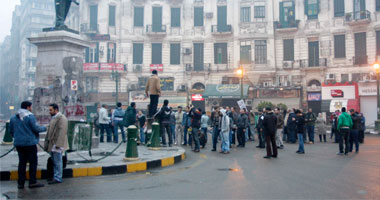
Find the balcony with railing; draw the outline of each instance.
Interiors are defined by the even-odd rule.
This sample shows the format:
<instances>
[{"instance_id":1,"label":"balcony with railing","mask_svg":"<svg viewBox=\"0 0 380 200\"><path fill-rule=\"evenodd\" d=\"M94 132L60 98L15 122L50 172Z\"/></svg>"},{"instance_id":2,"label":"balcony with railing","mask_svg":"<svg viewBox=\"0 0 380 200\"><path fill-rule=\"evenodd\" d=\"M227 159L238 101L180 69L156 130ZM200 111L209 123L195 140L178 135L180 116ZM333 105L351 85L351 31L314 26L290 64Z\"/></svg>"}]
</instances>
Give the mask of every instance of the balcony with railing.
<instances>
[{"instance_id":1,"label":"balcony with railing","mask_svg":"<svg viewBox=\"0 0 380 200\"><path fill-rule=\"evenodd\" d=\"M99 26L98 24L94 24L84 23L80 25L80 32L86 34L94 34L99 33Z\"/></svg>"},{"instance_id":2,"label":"balcony with railing","mask_svg":"<svg viewBox=\"0 0 380 200\"><path fill-rule=\"evenodd\" d=\"M233 33L232 26L233 25L212 25L211 28L211 33L214 35L228 35Z\"/></svg>"},{"instance_id":3,"label":"balcony with railing","mask_svg":"<svg viewBox=\"0 0 380 200\"><path fill-rule=\"evenodd\" d=\"M358 56L354 56L353 59L353 64L356 65L364 65L368 64L368 56L366 55L360 55Z\"/></svg>"},{"instance_id":4,"label":"balcony with railing","mask_svg":"<svg viewBox=\"0 0 380 200\"><path fill-rule=\"evenodd\" d=\"M205 63L201 64L185 64L185 68L186 72L194 72L194 73L209 72L211 69L211 64L209 63Z\"/></svg>"},{"instance_id":5,"label":"balcony with railing","mask_svg":"<svg viewBox=\"0 0 380 200\"><path fill-rule=\"evenodd\" d=\"M323 67L327 67L327 58L320 58L318 59L305 59L299 60L300 69L301 68L312 68Z\"/></svg>"},{"instance_id":6,"label":"balcony with railing","mask_svg":"<svg viewBox=\"0 0 380 200\"><path fill-rule=\"evenodd\" d=\"M165 36L167 33L166 25L146 25L146 33L147 35L158 36Z\"/></svg>"},{"instance_id":7,"label":"balcony with railing","mask_svg":"<svg viewBox=\"0 0 380 200\"><path fill-rule=\"evenodd\" d=\"M298 30L298 25L299 27L300 20L294 20L292 21L286 22L276 21L274 22L274 26L276 30L276 31L281 32L294 32Z\"/></svg>"},{"instance_id":8,"label":"balcony with railing","mask_svg":"<svg viewBox=\"0 0 380 200\"><path fill-rule=\"evenodd\" d=\"M366 24L370 23L371 19L371 13L367 10L365 11L361 11L346 13L345 16L345 22L350 25L355 25Z\"/></svg>"}]
</instances>

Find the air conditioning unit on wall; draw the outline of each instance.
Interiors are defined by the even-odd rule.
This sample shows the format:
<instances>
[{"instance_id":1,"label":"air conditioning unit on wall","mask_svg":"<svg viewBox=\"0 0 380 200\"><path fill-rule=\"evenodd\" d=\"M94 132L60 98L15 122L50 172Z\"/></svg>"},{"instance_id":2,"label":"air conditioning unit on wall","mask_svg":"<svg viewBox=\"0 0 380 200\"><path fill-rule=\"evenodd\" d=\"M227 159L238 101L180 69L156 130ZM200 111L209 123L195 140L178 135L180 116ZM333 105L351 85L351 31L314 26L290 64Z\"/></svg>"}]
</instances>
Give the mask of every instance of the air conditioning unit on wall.
<instances>
[{"instance_id":1,"label":"air conditioning unit on wall","mask_svg":"<svg viewBox=\"0 0 380 200\"><path fill-rule=\"evenodd\" d=\"M326 76L326 80L335 80L335 74L327 74Z\"/></svg>"}]
</instances>

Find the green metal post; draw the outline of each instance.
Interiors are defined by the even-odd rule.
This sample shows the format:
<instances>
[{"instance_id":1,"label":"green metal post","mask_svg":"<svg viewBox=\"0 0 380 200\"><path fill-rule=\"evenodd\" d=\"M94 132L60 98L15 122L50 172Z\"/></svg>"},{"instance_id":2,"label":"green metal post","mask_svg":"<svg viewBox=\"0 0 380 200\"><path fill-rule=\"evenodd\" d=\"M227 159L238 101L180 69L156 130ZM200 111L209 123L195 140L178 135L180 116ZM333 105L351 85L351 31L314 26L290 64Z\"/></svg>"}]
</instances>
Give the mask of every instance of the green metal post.
<instances>
[{"instance_id":1,"label":"green metal post","mask_svg":"<svg viewBox=\"0 0 380 200\"><path fill-rule=\"evenodd\" d=\"M128 137L126 151L124 160L128 161L132 161L140 159L138 157L137 140L137 127L134 125L132 125L128 127Z\"/></svg>"},{"instance_id":2,"label":"green metal post","mask_svg":"<svg viewBox=\"0 0 380 200\"><path fill-rule=\"evenodd\" d=\"M8 121L6 122L5 133L3 139L2 145L3 144L13 144L13 138L10 133L10 122Z\"/></svg>"},{"instance_id":3,"label":"green metal post","mask_svg":"<svg viewBox=\"0 0 380 200\"><path fill-rule=\"evenodd\" d=\"M159 150L160 148L160 127L159 123L155 122L153 123L152 124L152 132L151 137L149 143L150 143L149 145L149 149L154 150Z\"/></svg>"}]
</instances>

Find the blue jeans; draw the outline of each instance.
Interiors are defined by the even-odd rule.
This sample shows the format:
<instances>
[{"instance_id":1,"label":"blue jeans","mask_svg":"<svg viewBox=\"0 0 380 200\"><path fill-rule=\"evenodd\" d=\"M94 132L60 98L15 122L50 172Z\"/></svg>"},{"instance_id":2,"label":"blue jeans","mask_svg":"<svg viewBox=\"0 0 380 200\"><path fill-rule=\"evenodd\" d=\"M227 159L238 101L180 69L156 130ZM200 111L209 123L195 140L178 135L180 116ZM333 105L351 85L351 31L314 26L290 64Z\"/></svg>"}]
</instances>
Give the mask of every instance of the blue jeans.
<instances>
[{"instance_id":1,"label":"blue jeans","mask_svg":"<svg viewBox=\"0 0 380 200\"><path fill-rule=\"evenodd\" d=\"M201 130L203 131L205 138L206 143L207 143L208 137L207 132L208 134L208 130L207 127L202 127Z\"/></svg>"},{"instance_id":2,"label":"blue jeans","mask_svg":"<svg viewBox=\"0 0 380 200\"><path fill-rule=\"evenodd\" d=\"M230 150L229 136L229 132L221 132L221 136L222 140L221 149L222 152L229 152Z\"/></svg>"},{"instance_id":3,"label":"blue jeans","mask_svg":"<svg viewBox=\"0 0 380 200\"><path fill-rule=\"evenodd\" d=\"M235 137L236 133L236 128L235 130L231 130L230 133L229 137L230 135L229 139L230 137L230 144L235 144L236 136Z\"/></svg>"},{"instance_id":4,"label":"blue jeans","mask_svg":"<svg viewBox=\"0 0 380 200\"><path fill-rule=\"evenodd\" d=\"M213 128L212 141L213 145L213 149L216 149L217 142L220 132L219 128L220 127L216 126Z\"/></svg>"},{"instance_id":5,"label":"blue jeans","mask_svg":"<svg viewBox=\"0 0 380 200\"><path fill-rule=\"evenodd\" d=\"M175 127L175 124L171 124L170 126L171 130L172 138L173 141L176 141Z\"/></svg>"},{"instance_id":6,"label":"blue jeans","mask_svg":"<svg viewBox=\"0 0 380 200\"><path fill-rule=\"evenodd\" d=\"M109 124L100 124L100 142L104 142L104 131L106 131L107 135L107 142L112 142L111 132L109 128Z\"/></svg>"},{"instance_id":7,"label":"blue jeans","mask_svg":"<svg viewBox=\"0 0 380 200\"><path fill-rule=\"evenodd\" d=\"M62 153L58 152L51 152L51 155L54 167L54 179L59 182L62 182L63 166L62 157Z\"/></svg>"},{"instance_id":8,"label":"blue jeans","mask_svg":"<svg viewBox=\"0 0 380 200\"><path fill-rule=\"evenodd\" d=\"M355 149L357 153L359 150L359 131L357 130L351 130L350 133L349 141L350 143L350 152L354 151L353 150L353 145L355 142Z\"/></svg>"},{"instance_id":9,"label":"blue jeans","mask_svg":"<svg viewBox=\"0 0 380 200\"><path fill-rule=\"evenodd\" d=\"M141 144L145 143L145 137L144 128L140 128L140 142Z\"/></svg>"},{"instance_id":10,"label":"blue jeans","mask_svg":"<svg viewBox=\"0 0 380 200\"><path fill-rule=\"evenodd\" d=\"M123 121L116 121L115 119L114 124L114 142L117 143L118 143L118 128L120 128L122 136L122 140L125 141L125 133L123 123Z\"/></svg>"},{"instance_id":11,"label":"blue jeans","mask_svg":"<svg viewBox=\"0 0 380 200\"><path fill-rule=\"evenodd\" d=\"M303 133L298 133L299 147L298 151L305 153L303 152L305 152L304 147Z\"/></svg>"},{"instance_id":12,"label":"blue jeans","mask_svg":"<svg viewBox=\"0 0 380 200\"><path fill-rule=\"evenodd\" d=\"M309 142L313 142L314 144L314 131L315 127L312 125L307 125L307 129L309 140Z\"/></svg>"},{"instance_id":13,"label":"blue jeans","mask_svg":"<svg viewBox=\"0 0 380 200\"><path fill-rule=\"evenodd\" d=\"M190 127L185 126L184 129L184 145L187 145L188 143L187 134L188 136L187 132L188 134L188 128ZM189 143L190 145L190 140Z\"/></svg>"}]
</instances>

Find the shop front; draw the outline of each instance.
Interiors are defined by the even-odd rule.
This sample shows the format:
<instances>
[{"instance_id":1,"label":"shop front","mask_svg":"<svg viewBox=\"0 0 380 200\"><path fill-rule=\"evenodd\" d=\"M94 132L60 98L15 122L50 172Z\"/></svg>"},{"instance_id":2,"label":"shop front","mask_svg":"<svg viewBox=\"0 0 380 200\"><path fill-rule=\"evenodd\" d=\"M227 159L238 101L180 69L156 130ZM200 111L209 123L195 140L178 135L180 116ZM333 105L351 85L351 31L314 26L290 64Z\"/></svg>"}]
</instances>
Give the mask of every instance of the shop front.
<instances>
[{"instance_id":1,"label":"shop front","mask_svg":"<svg viewBox=\"0 0 380 200\"><path fill-rule=\"evenodd\" d=\"M169 107L172 107L176 111L178 106L186 107L187 105L187 97L185 96L179 96L175 93L169 93L163 92L162 96L159 99L158 108L162 107L164 99L169 101ZM129 97L129 102L135 102L136 104L136 109L139 110L147 110L147 106L148 106L150 101L149 98L146 98L144 91L131 91Z\"/></svg>"},{"instance_id":2,"label":"shop front","mask_svg":"<svg viewBox=\"0 0 380 200\"><path fill-rule=\"evenodd\" d=\"M376 82L363 82L358 84L359 89L360 103L360 110L363 114L366 119L366 126L374 125L373 124L376 119L377 120L376 110L378 109L376 108L377 102L377 91Z\"/></svg>"},{"instance_id":3,"label":"shop front","mask_svg":"<svg viewBox=\"0 0 380 200\"><path fill-rule=\"evenodd\" d=\"M325 112L329 114L336 111L337 110L341 110L342 106L347 108L347 110L353 109L357 111L360 111L360 105L358 92L358 88L356 83L350 84L352 83L337 83L335 84L322 84L322 112Z\"/></svg>"},{"instance_id":4,"label":"shop front","mask_svg":"<svg viewBox=\"0 0 380 200\"><path fill-rule=\"evenodd\" d=\"M209 84L211 85L206 85L205 91L203 95L204 98L207 99L207 109L211 110L212 107L218 106L227 107L225 106L234 107L238 107L237 100L238 102L241 98L241 86L238 84ZM249 86L244 84L243 89L243 98L246 99L248 98L248 90Z\"/></svg>"},{"instance_id":5,"label":"shop front","mask_svg":"<svg viewBox=\"0 0 380 200\"><path fill-rule=\"evenodd\" d=\"M256 109L260 103L266 101L266 102L270 102L275 105L281 104L285 104L288 108L299 108L301 107L300 103L301 89L300 87L284 88L279 88L275 87L277 88L261 88L257 89L254 91L254 95L253 108Z\"/></svg>"}]
</instances>

